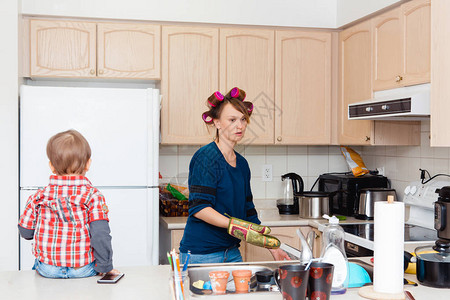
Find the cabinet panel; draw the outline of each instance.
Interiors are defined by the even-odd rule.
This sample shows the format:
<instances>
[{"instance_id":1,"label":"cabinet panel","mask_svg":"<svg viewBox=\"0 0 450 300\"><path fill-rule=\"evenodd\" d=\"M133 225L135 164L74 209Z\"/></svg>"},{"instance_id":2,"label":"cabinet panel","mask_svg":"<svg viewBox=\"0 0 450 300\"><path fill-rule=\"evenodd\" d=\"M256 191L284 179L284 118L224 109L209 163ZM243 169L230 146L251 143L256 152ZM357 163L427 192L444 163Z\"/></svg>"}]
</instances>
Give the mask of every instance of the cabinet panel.
<instances>
[{"instance_id":1,"label":"cabinet panel","mask_svg":"<svg viewBox=\"0 0 450 300\"><path fill-rule=\"evenodd\" d=\"M161 87L163 96L161 117L162 143L169 144L205 144L211 142L216 130L208 130L202 119L202 113L207 111L206 100L213 92L218 90L219 84L218 58L219 54L218 43L218 28L197 27L165 26L162 29L162 76Z\"/></svg>"},{"instance_id":2,"label":"cabinet panel","mask_svg":"<svg viewBox=\"0 0 450 300\"><path fill-rule=\"evenodd\" d=\"M372 46L371 25L370 20L352 27L343 31L339 35L339 61L340 69L339 74L340 80L339 91L340 95L339 99L340 103L339 108L338 124L339 140L339 144L364 145L371 145L372 128L373 122L364 120L348 120L348 104L355 103L372 98Z\"/></svg>"},{"instance_id":3,"label":"cabinet panel","mask_svg":"<svg viewBox=\"0 0 450 300\"><path fill-rule=\"evenodd\" d=\"M431 61L430 57L431 49L431 0L415 0L402 5L404 40L404 54L403 85L410 85L430 82L430 67Z\"/></svg>"},{"instance_id":4,"label":"cabinet panel","mask_svg":"<svg viewBox=\"0 0 450 300\"><path fill-rule=\"evenodd\" d=\"M277 237L282 243L285 243L295 248L300 249L300 242L298 237L296 233L297 227L271 227L271 231L270 235ZM246 246L246 261L274 261L273 257L267 249L260 247L255 246L247 243Z\"/></svg>"},{"instance_id":5,"label":"cabinet panel","mask_svg":"<svg viewBox=\"0 0 450 300\"><path fill-rule=\"evenodd\" d=\"M432 46L431 89L431 146L436 147L450 147L450 124L449 120L450 104L448 96L450 93L450 86L449 82L450 74L450 58L449 54L450 48L450 41L448 33L450 26L450 20L449 16L450 8L450 1L446 0L433 0L433 4L431 8L432 36Z\"/></svg>"},{"instance_id":6,"label":"cabinet panel","mask_svg":"<svg viewBox=\"0 0 450 300\"><path fill-rule=\"evenodd\" d=\"M98 39L97 43L98 55L98 77L127 78L160 78L160 25L136 24L117 24L99 23L97 29Z\"/></svg>"},{"instance_id":7,"label":"cabinet panel","mask_svg":"<svg viewBox=\"0 0 450 300\"><path fill-rule=\"evenodd\" d=\"M220 28L220 89L223 93L227 93L230 89L236 86L241 88L247 92L247 100L253 102L254 106L254 110L242 144L273 144L274 138L274 30L245 29Z\"/></svg>"},{"instance_id":8,"label":"cabinet panel","mask_svg":"<svg viewBox=\"0 0 450 300\"><path fill-rule=\"evenodd\" d=\"M399 7L372 19L373 26L374 46L374 87L373 85L374 90L381 90L393 88L401 86L401 80L398 76L402 76L403 66L402 60L403 58L403 40L402 29L401 8Z\"/></svg>"},{"instance_id":9,"label":"cabinet panel","mask_svg":"<svg viewBox=\"0 0 450 300\"><path fill-rule=\"evenodd\" d=\"M96 71L96 24L88 22L65 21L53 20L55 21L41 20L30 20L30 76L37 77L95 77Z\"/></svg>"},{"instance_id":10,"label":"cabinet panel","mask_svg":"<svg viewBox=\"0 0 450 300\"><path fill-rule=\"evenodd\" d=\"M275 144L329 144L331 128L331 33L288 31L276 31L276 87L275 138Z\"/></svg>"}]
</instances>

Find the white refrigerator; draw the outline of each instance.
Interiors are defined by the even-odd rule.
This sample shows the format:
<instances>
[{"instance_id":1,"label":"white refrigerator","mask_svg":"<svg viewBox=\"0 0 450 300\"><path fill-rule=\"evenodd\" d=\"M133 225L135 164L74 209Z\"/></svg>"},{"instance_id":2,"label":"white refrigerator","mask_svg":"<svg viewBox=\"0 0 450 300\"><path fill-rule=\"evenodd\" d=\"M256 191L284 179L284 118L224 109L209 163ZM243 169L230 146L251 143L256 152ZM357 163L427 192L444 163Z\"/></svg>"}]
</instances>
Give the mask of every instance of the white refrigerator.
<instances>
[{"instance_id":1,"label":"white refrigerator","mask_svg":"<svg viewBox=\"0 0 450 300\"><path fill-rule=\"evenodd\" d=\"M157 89L102 88L90 87L51 87L22 85L20 91L20 211L21 214L28 198L39 187L46 186L51 174L46 153L47 140L56 133L70 129L78 130L89 142L92 152L92 164L86 176L104 195L108 206L112 241L114 267L158 264L159 231L158 178L160 94ZM33 267L32 242L20 238L20 270L29 270Z\"/></svg>"}]
</instances>

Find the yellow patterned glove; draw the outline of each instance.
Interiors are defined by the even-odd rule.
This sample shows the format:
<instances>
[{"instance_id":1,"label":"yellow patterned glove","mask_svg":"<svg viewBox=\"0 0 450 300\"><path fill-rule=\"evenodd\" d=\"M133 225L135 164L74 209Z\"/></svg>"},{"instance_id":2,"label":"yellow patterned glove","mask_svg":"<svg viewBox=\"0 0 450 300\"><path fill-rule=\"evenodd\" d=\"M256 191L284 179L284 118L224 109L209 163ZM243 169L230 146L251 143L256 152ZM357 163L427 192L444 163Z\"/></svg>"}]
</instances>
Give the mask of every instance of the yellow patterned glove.
<instances>
[{"instance_id":1,"label":"yellow patterned glove","mask_svg":"<svg viewBox=\"0 0 450 300\"><path fill-rule=\"evenodd\" d=\"M260 225L250 222L231 217L230 218L228 229L228 233L233 236L254 245L270 249L276 249L280 247L280 241L275 237L268 235L271 231L269 227Z\"/></svg>"}]
</instances>

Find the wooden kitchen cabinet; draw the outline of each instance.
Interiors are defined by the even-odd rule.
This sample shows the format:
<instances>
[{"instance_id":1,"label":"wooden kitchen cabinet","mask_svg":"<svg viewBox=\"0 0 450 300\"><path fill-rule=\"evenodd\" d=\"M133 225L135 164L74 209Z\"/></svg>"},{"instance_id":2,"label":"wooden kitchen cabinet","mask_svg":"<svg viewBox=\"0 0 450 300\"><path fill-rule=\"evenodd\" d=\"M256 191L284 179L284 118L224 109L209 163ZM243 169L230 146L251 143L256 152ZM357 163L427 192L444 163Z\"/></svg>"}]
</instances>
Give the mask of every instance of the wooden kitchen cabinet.
<instances>
[{"instance_id":1,"label":"wooden kitchen cabinet","mask_svg":"<svg viewBox=\"0 0 450 300\"><path fill-rule=\"evenodd\" d=\"M298 144L330 144L331 130L331 33L327 32L297 31L276 31L275 51L276 55L275 66L276 70L275 77L275 144L285 144L289 145Z\"/></svg>"},{"instance_id":2,"label":"wooden kitchen cabinet","mask_svg":"<svg viewBox=\"0 0 450 300\"><path fill-rule=\"evenodd\" d=\"M296 233L296 230L300 227L271 227L271 231L270 235L277 237L281 242L289 245L297 249L300 249L300 242L299 238ZM244 260L248 262L261 261L273 261L273 258L271 254L267 249L255 246L247 243L246 246L246 260Z\"/></svg>"},{"instance_id":3,"label":"wooden kitchen cabinet","mask_svg":"<svg viewBox=\"0 0 450 300\"><path fill-rule=\"evenodd\" d=\"M428 82L430 81L431 22L431 5L430 0L413 0L372 19L373 34L374 40L373 46L374 52L374 59L373 63L374 69L374 84L373 88L375 91Z\"/></svg>"},{"instance_id":4,"label":"wooden kitchen cabinet","mask_svg":"<svg viewBox=\"0 0 450 300\"><path fill-rule=\"evenodd\" d=\"M242 88L246 92L247 96L246 100L251 101L254 105L253 113L242 144L274 144L274 116L275 112L274 91L275 58L274 49L274 30L256 29L220 28L220 91L226 93L235 86Z\"/></svg>"},{"instance_id":5,"label":"wooden kitchen cabinet","mask_svg":"<svg viewBox=\"0 0 450 300\"><path fill-rule=\"evenodd\" d=\"M206 144L212 141L212 137L215 136L215 130L212 126L209 131L202 119L202 113L207 111L206 100L213 92L219 90L219 28L176 26L162 26L162 70L161 91L162 97L161 120L161 136L163 144Z\"/></svg>"},{"instance_id":6,"label":"wooden kitchen cabinet","mask_svg":"<svg viewBox=\"0 0 450 300\"><path fill-rule=\"evenodd\" d=\"M450 86L449 82L450 74L450 40L448 34L448 28L450 28L450 1L446 0L433 0L433 4L431 9L432 19L431 17L433 31L432 32L432 57L431 78L432 82L431 87L431 141L430 143L432 147L450 147L450 124L449 120L450 102L448 98L450 94Z\"/></svg>"},{"instance_id":7,"label":"wooden kitchen cabinet","mask_svg":"<svg viewBox=\"0 0 450 300\"><path fill-rule=\"evenodd\" d=\"M339 33L339 77L340 81L339 86L338 125L338 140L340 144L361 145L371 145L373 121L365 120L348 120L348 105L372 98L372 30L370 20L369 20L344 30Z\"/></svg>"},{"instance_id":8,"label":"wooden kitchen cabinet","mask_svg":"<svg viewBox=\"0 0 450 300\"><path fill-rule=\"evenodd\" d=\"M30 77L64 77L87 78L123 78L146 79L156 79L160 77L160 26L149 24L103 23L57 20L44 20L30 19Z\"/></svg>"},{"instance_id":9,"label":"wooden kitchen cabinet","mask_svg":"<svg viewBox=\"0 0 450 300\"><path fill-rule=\"evenodd\" d=\"M420 122L410 121L381 121L359 120L348 120L348 105L351 104L371 99L373 97L372 90L372 32L371 20L369 20L346 29L339 34L339 80L338 127L338 139L340 144L357 145L420 145Z\"/></svg>"}]
</instances>

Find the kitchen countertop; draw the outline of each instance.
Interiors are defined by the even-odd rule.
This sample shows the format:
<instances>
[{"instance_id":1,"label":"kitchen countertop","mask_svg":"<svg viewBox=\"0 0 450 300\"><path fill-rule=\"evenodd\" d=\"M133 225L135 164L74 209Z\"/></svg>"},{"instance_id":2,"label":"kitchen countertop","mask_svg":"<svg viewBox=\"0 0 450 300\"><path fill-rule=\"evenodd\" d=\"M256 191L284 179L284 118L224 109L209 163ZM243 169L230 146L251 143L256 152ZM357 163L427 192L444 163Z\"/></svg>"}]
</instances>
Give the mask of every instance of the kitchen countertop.
<instances>
[{"instance_id":1,"label":"kitchen countertop","mask_svg":"<svg viewBox=\"0 0 450 300\"><path fill-rule=\"evenodd\" d=\"M280 215L277 209L263 209L258 211L258 215L263 225L275 227L298 226L310 226L316 228L321 232L329 221L325 219L309 219L301 218L297 215ZM160 217L160 226L168 230L183 229L185 228L187 217ZM359 245L368 249L373 250L373 241L353 235L345 233L345 239L350 242ZM434 244L434 241L430 242L405 242L405 251L413 252L416 247L426 245ZM346 221L340 221L340 224L352 224L373 223L373 221L363 220L357 219L353 217L347 217Z\"/></svg>"},{"instance_id":2,"label":"kitchen countertop","mask_svg":"<svg viewBox=\"0 0 450 300\"><path fill-rule=\"evenodd\" d=\"M262 225L277 227L290 226L311 226L317 228L322 231L325 224L329 222L325 219L311 219L299 218L299 215L280 215L276 209L265 209L263 210L258 210L258 216L261 221ZM184 229L187 221L187 217L164 217L160 216L160 224L166 229L172 230L175 229ZM366 223L374 221L361 220L351 217L347 217L347 220L343 221L339 223L346 224Z\"/></svg>"},{"instance_id":3,"label":"kitchen countertop","mask_svg":"<svg viewBox=\"0 0 450 300\"><path fill-rule=\"evenodd\" d=\"M118 269L126 274L117 284L97 284L96 281L99 277L66 280L62 279L47 279L37 275L35 271L8 271L0 272L0 290L2 299L29 300L37 299L54 300L64 299L68 300L75 299L92 300L105 299L115 299L119 300L128 299L165 299L170 300L171 296L168 282L170 266L165 265L157 266L123 267ZM406 286L406 290L410 291L416 300L425 299L447 299L450 290L431 288L419 285L418 287ZM258 299L265 300L281 299L281 294L273 292L220 296L192 296L191 299L220 299L227 298L238 300ZM358 295L358 288L351 288L343 295L333 295L331 299L365 299ZM404 277L417 282L415 275L408 274ZM362 260L368 261L367 257Z\"/></svg>"}]
</instances>

